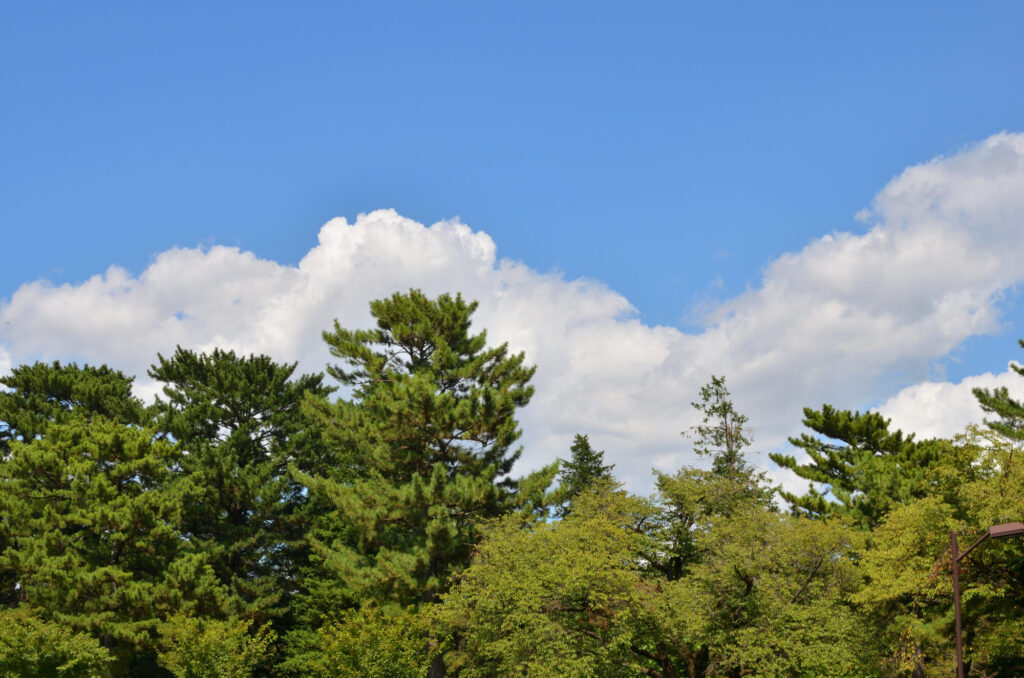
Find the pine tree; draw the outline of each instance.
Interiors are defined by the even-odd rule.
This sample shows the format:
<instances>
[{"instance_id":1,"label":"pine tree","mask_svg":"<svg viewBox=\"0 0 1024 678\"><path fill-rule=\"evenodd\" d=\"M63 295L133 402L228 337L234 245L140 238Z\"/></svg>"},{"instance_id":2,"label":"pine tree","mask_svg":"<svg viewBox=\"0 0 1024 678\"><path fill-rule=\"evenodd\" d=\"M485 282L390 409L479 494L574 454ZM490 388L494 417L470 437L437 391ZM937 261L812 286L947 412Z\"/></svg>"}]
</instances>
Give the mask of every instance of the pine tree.
<instances>
[{"instance_id":1,"label":"pine tree","mask_svg":"<svg viewBox=\"0 0 1024 678\"><path fill-rule=\"evenodd\" d=\"M615 482L611 472L615 465L604 465L604 452L593 450L587 435L576 434L571 448L571 460L560 460L559 480L560 484L560 498L565 504L556 509L556 514L563 518L569 514L572 500L582 492L601 483Z\"/></svg>"},{"instance_id":2,"label":"pine tree","mask_svg":"<svg viewBox=\"0 0 1024 678\"><path fill-rule=\"evenodd\" d=\"M269 618L279 618L286 612L289 594L295 589L296 570L305 560L303 505L307 502L301 487L286 473L289 462L309 471L326 463L299 405L306 396L324 397L332 390L322 384L322 375L303 375L293 379L295 364L281 365L264 355L240 357L233 352L216 349L210 354L198 354L179 347L170 359L160 356L148 374L163 383L164 399L158 398L155 408L161 430L170 435L184 453L180 458L181 474L189 498L183 518L184 534L208 557L221 582L229 589L231 613L263 623Z\"/></svg>"},{"instance_id":3,"label":"pine tree","mask_svg":"<svg viewBox=\"0 0 1024 678\"><path fill-rule=\"evenodd\" d=\"M334 448L348 452L336 470L326 475L300 474L313 494L329 502L333 510L325 518L316 541L328 582L323 587L351 602L371 599L408 604L434 600L446 589L451 572L467 563L478 539L481 521L512 509L519 500L519 484L508 476L521 451L512 447L520 435L514 412L528 402L534 390L528 384L536 368L525 366L523 354L510 354L506 345L487 349L485 332L470 334L471 317L478 304L444 294L433 300L416 290L370 303L376 329L348 330L335 323L334 331L323 333L333 355L344 362L328 368L330 374L352 390L351 398L315 408ZM554 465L544 472L549 483L555 472Z\"/></svg>"},{"instance_id":4,"label":"pine tree","mask_svg":"<svg viewBox=\"0 0 1024 678\"><path fill-rule=\"evenodd\" d=\"M7 390L0 390L0 454L4 454L12 440L29 440L42 434L51 423L65 419L72 415L85 417L100 416L125 424L140 424L144 416L142 402L131 394L133 379L104 365L99 367L87 366L80 367L74 363L63 365L56 361L51 364L38 363L15 367L10 375L0 378L0 382Z\"/></svg>"},{"instance_id":5,"label":"pine tree","mask_svg":"<svg viewBox=\"0 0 1024 678\"><path fill-rule=\"evenodd\" d=\"M49 410L52 399L40 398L43 410L29 418L41 423L56 412L54 420L34 428L32 436L12 440L0 469L0 507L9 541L0 558L0 566L16 575L18 602L36 607L44 618L60 622L73 630L90 632L117 657L114 676L145 670L138 664L152 658L152 644L158 618L174 610L193 610L212 615L219 611L221 594L203 555L192 552L179 530L182 500L169 481L181 458L173 444L159 438L153 429L113 420L83 404ZM135 409L131 401L107 409L110 413ZM88 384L97 371L82 367L83 381ZM74 372L53 365L63 379Z\"/></svg>"},{"instance_id":6,"label":"pine tree","mask_svg":"<svg viewBox=\"0 0 1024 678\"><path fill-rule=\"evenodd\" d=\"M824 486L821 491L812 485L806 495L798 496L780 490L780 494L796 512L817 518L839 515L850 516L861 528L872 529L887 511L899 504L925 495L927 491L925 471L935 460L941 448L937 441L915 441L912 434L905 437L901 431L889 431L890 421L877 413L841 411L825 404L819 412L805 407L803 424L819 435L802 434L797 438L791 438L790 443L806 452L812 461L800 465L792 455L770 453L771 459L780 466L791 470L801 477Z\"/></svg>"},{"instance_id":7,"label":"pine tree","mask_svg":"<svg viewBox=\"0 0 1024 678\"><path fill-rule=\"evenodd\" d=\"M50 364L40 362L15 367L10 374L0 379L3 388L0 392L0 464L11 460L11 444L18 441L28 442L39 438L53 424L73 419L88 420L101 417L124 424L141 424L144 415L142 402L131 394L133 379L106 366L79 366L73 363L64 365L56 361ZM17 589L17 574L0 564L0 603L16 605L23 592ZM14 542L10 530L10 517L4 516L0 525L0 554Z\"/></svg>"},{"instance_id":8,"label":"pine tree","mask_svg":"<svg viewBox=\"0 0 1024 678\"><path fill-rule=\"evenodd\" d=\"M1015 441L1024 441L1024 403L1010 397L1007 387L1000 387L992 390L980 388L973 389L973 393L984 411L998 416L999 420L986 420L987 425L996 432L1008 439ZM1011 362L1010 367L1019 375L1024 376L1024 366ZM1024 348L1024 340L1019 340L1019 344Z\"/></svg>"}]
</instances>

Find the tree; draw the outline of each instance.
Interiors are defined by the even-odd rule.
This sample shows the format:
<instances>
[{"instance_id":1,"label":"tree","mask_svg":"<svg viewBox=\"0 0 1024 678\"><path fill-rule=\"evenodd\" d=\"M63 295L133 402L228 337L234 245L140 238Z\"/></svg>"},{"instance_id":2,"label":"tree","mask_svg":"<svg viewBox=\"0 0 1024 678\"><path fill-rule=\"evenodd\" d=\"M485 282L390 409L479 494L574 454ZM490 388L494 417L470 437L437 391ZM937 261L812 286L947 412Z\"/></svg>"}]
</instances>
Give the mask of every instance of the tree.
<instances>
[{"instance_id":1,"label":"tree","mask_svg":"<svg viewBox=\"0 0 1024 678\"><path fill-rule=\"evenodd\" d=\"M992 429L1008 439L1019 442L1024 440L1024 403L1011 398L1006 387L1000 387L992 390L980 388L973 389L973 393L984 411L997 415L1000 419L992 421L986 420L987 425ZM1024 376L1024 367L1011 362L1010 367L1019 375ZM1024 348L1024 340L1019 340L1019 344Z\"/></svg>"},{"instance_id":2,"label":"tree","mask_svg":"<svg viewBox=\"0 0 1024 678\"><path fill-rule=\"evenodd\" d=\"M790 469L801 477L826 486L823 492L812 487L806 495L798 496L780 490L780 494L797 512L813 517L840 515L848 516L864 529L873 528L892 507L927 494L926 470L938 457L943 445L936 441L915 441L912 435L906 436L899 430L889 432L890 421L877 413L840 411L827 404L817 411L805 407L803 424L825 439L804 433L797 438L791 438L790 443L803 450L812 460L802 465L791 455L771 453L770 458L781 467Z\"/></svg>"},{"instance_id":3,"label":"tree","mask_svg":"<svg viewBox=\"0 0 1024 678\"><path fill-rule=\"evenodd\" d=\"M710 382L700 389L700 401L691 403L702 417L701 423L682 435L695 435L694 449L699 455L712 457L712 467L709 471L686 466L672 474L655 471L656 484L663 513L663 529L664 557L651 562L671 580L680 579L699 558L696 546L700 533L707 531L716 517L726 517L753 507L774 510L772 499L775 490L768 485L765 473L755 471L746 461L743 449L751 444L745 429L747 417L736 411L725 383L725 377L712 376Z\"/></svg>"},{"instance_id":4,"label":"tree","mask_svg":"<svg viewBox=\"0 0 1024 678\"><path fill-rule=\"evenodd\" d=\"M665 643L664 607L659 605L660 589L657 574L644 566L644 557L657 548L643 528L656 510L646 501L605 486L588 489L579 495L573 512L561 521L538 521L525 524L515 515L490 524L471 566L457 576L457 586L446 596L440 613L442 624L461 639L447 656L447 663L463 677L507 675L528 676L677 676L686 659L672 646Z\"/></svg>"},{"instance_id":5,"label":"tree","mask_svg":"<svg viewBox=\"0 0 1024 678\"><path fill-rule=\"evenodd\" d=\"M124 424L140 424L143 418L143 404L130 393L133 379L105 365L98 367L88 365L81 367L74 363L63 365L56 361L50 364L40 362L15 367L9 375L0 378L0 383L8 389L0 392L0 454L5 455L12 440L28 440L42 435L50 424L63 420L72 415L87 417L100 416Z\"/></svg>"},{"instance_id":6,"label":"tree","mask_svg":"<svg viewBox=\"0 0 1024 678\"><path fill-rule=\"evenodd\" d=\"M615 465L604 465L604 452L594 450L590 444L588 436L576 434L571 449L571 460L560 460L559 480L560 484L560 499L565 503L555 511L561 518L569 514L571 501L582 492L598 484L614 482L614 478L611 472Z\"/></svg>"},{"instance_id":7,"label":"tree","mask_svg":"<svg viewBox=\"0 0 1024 678\"><path fill-rule=\"evenodd\" d=\"M360 676L366 678L422 678L427 672L431 663L432 654L423 637L431 628L427 626L428 616L410 609L387 611L370 604L360 608L342 612L337 619L324 625L317 633L316 651L310 654L308 662L299 667L298 675L320 678L333 678L337 676Z\"/></svg>"},{"instance_id":8,"label":"tree","mask_svg":"<svg viewBox=\"0 0 1024 678\"><path fill-rule=\"evenodd\" d=\"M298 474L314 495L332 506L316 535L315 544L331 589L343 591L350 603L370 599L408 604L433 601L447 588L450 573L466 564L479 537L481 521L504 513L527 501L534 504L556 471L553 465L534 478L518 482L508 475L521 452L512 447L521 434L514 413L528 402L534 390L528 384L536 368L525 366L523 354L510 354L506 345L486 348L486 333L470 334L471 317L478 304L444 294L433 300L415 290L370 303L376 329L348 330L335 323L334 331L323 333L333 355L343 361L327 371L351 390L352 396L331 405L324 400L309 407L318 418L332 447L346 452L335 470L321 474ZM530 486L530 497L523 496L522 487Z\"/></svg>"},{"instance_id":9,"label":"tree","mask_svg":"<svg viewBox=\"0 0 1024 678\"><path fill-rule=\"evenodd\" d=\"M95 638L86 633L73 631L60 623L42 620L26 606L17 609L0 611L0 674L9 678L104 678L107 674L107 668L113 658L98 642Z\"/></svg>"},{"instance_id":10,"label":"tree","mask_svg":"<svg viewBox=\"0 0 1024 678\"><path fill-rule=\"evenodd\" d=\"M310 471L327 463L309 421L299 409L305 396L324 397L333 390L322 384L322 374L294 376L295 364L281 365L264 355L243 357L218 349L203 355L179 347L169 359L160 356L148 375L164 383L163 396L155 405L160 430L171 437L182 451L179 461L184 492L188 496L183 515L183 534L207 555L221 582L229 589L232 613L261 622L284 615L290 594L295 588L296 571L305 559L303 506L307 499L287 471L289 463Z\"/></svg>"},{"instance_id":11,"label":"tree","mask_svg":"<svg viewBox=\"0 0 1024 678\"><path fill-rule=\"evenodd\" d=\"M735 476L744 472L748 469L742 450L750 445L750 440L747 436L744 428L747 422L747 417L735 411L729 392L725 385L725 377L712 376L710 382L700 389L700 401L691 403L692 407L702 415L702 423L691 429L697 438L694 449L699 455L712 457L712 471L723 476Z\"/></svg>"},{"instance_id":12,"label":"tree","mask_svg":"<svg viewBox=\"0 0 1024 678\"><path fill-rule=\"evenodd\" d=\"M143 404L131 394L132 378L107 367L79 366L75 364L63 365L56 361L50 364L40 362L15 367L9 375L0 378L0 384L7 388L0 390L0 464L11 460L11 445L17 441L28 442L41 437L52 424L74 418L88 420L98 416L124 424L139 424L143 417ZM23 593L17 586L17 574L0 564L0 602L14 606ZM10 531L10 517L4 517L0 523L0 553L17 542Z\"/></svg>"},{"instance_id":13,"label":"tree","mask_svg":"<svg viewBox=\"0 0 1024 678\"><path fill-rule=\"evenodd\" d=\"M74 417L50 425L41 437L11 443L9 458L0 467L0 505L11 541L0 558L0 564L16 574L20 600L72 629L89 631L117 656L114 676L143 669L133 665L151 650L158 618L172 611L194 609L217 614L222 597L204 556L193 552L180 533L181 498L168 481L180 458L173 444L157 439L155 431L97 417Z\"/></svg>"},{"instance_id":14,"label":"tree","mask_svg":"<svg viewBox=\"0 0 1024 678\"><path fill-rule=\"evenodd\" d=\"M697 535L697 551L701 556L685 577L665 585L666 608L679 619L677 623L666 623L666 629L678 629L676 644L690 646L696 659L689 674L691 678L757 676L768 678L799 678L803 676L863 677L880 675L872 668L873 645L869 629L845 599L860 586L854 562L863 548L863 537L837 521L826 522L780 514L755 506L748 506L729 517L718 516L710 528Z\"/></svg>"},{"instance_id":15,"label":"tree","mask_svg":"<svg viewBox=\"0 0 1024 678\"><path fill-rule=\"evenodd\" d=\"M268 623L253 634L249 633L253 620L229 619L225 620L205 619L176 613L160 626L161 646L158 662L176 678L250 678L259 665L267 661L276 635Z\"/></svg>"}]
</instances>

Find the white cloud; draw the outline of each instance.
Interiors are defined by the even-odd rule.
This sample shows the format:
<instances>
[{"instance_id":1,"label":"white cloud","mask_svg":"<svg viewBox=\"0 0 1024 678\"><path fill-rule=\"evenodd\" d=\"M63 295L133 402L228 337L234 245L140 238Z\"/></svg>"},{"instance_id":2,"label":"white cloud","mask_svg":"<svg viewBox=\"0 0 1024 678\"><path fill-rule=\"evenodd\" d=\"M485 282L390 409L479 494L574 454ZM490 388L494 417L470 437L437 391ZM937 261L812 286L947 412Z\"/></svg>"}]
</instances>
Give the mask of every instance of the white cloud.
<instances>
[{"instance_id":1,"label":"white cloud","mask_svg":"<svg viewBox=\"0 0 1024 678\"><path fill-rule=\"evenodd\" d=\"M79 285L25 284L0 306L0 346L14 362L56 358L105 362L139 375L140 390L151 394L144 372L158 351L169 352L178 344L205 350L216 345L300 362L300 370L320 370L330 360L319 335L336 318L351 328L369 325L367 301L416 286L431 294L454 290L481 302L476 322L494 342L507 340L538 366L535 399L523 414L525 469L566 454L573 433L587 432L634 490L649 488L651 465L669 469L693 460L678 432L694 423L690 403L710 374L726 374L739 411L749 414L759 450L777 446L798 429L802 407L827 402L854 409L888 397L905 385L930 379L929 362L944 357L970 336L1000 328L999 295L1020 281L1024 239L1024 136L1000 133L960 153L906 169L876 196L865 233L831 233L768 265L759 287L704 311L702 331L687 334L675 328L643 325L626 299L597 281L536 272L523 263L498 259L496 245L487 234L452 220L426 227L386 209L360 216L352 223L337 218L322 227L318 241L297 266L285 266L233 248L175 249L162 253L137 277L115 267ZM899 403L925 399L929 384L919 384L918 391L906 391L886 405L894 412L910 411ZM951 392L935 384L935 399ZM966 416L966 410L950 410L949 417Z\"/></svg>"},{"instance_id":2,"label":"white cloud","mask_svg":"<svg viewBox=\"0 0 1024 678\"><path fill-rule=\"evenodd\" d=\"M9 354L0 346L0 377L6 376L10 371L12 366Z\"/></svg>"},{"instance_id":3,"label":"white cloud","mask_svg":"<svg viewBox=\"0 0 1024 678\"><path fill-rule=\"evenodd\" d=\"M949 437L961 432L967 423L980 424L987 418L973 394L974 388L993 389L1005 387L1016 400L1024 399L1024 378L1010 369L997 375L989 373L968 377L957 383L927 381L904 388L877 408L880 413L892 420L893 426L902 430L915 433L918 439L937 437ZM989 414L989 418L998 418Z\"/></svg>"}]
</instances>

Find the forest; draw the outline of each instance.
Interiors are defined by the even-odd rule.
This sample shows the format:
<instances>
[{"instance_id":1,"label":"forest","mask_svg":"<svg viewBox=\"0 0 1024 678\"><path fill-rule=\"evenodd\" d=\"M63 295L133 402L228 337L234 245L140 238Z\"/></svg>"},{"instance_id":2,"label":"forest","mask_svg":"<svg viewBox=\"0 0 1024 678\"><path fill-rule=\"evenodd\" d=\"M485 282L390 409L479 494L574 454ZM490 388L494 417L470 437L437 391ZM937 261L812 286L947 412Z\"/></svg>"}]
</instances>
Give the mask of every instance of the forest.
<instances>
[{"instance_id":1,"label":"forest","mask_svg":"<svg viewBox=\"0 0 1024 678\"><path fill-rule=\"evenodd\" d=\"M162 394L150 405L133 395L133 377L108 367L55 362L17 366L0 380L0 670L3 676L232 678L309 676L436 677L533 676L670 678L955 676L950 534L954 529L965 547L993 525L1024 519L1024 407L1003 389L975 391L987 421L951 439L917 440L877 414L809 402L792 455L772 453L773 462L806 480L807 494L786 493L746 459L752 444L746 417L735 408L723 376L711 375L692 403L701 424L682 432L702 463L654 474L651 497L627 492L583 430L546 468L515 476L521 432L516 413L532 399L534 366L471 325L476 304L457 295L428 296L412 289L370 303L374 328L332 327L322 334L334 360L321 374L296 374L296 365L219 349L157 355L147 375L162 384ZM971 678L1024 676L1024 538L989 539L961 562L965 665Z\"/></svg>"}]
</instances>

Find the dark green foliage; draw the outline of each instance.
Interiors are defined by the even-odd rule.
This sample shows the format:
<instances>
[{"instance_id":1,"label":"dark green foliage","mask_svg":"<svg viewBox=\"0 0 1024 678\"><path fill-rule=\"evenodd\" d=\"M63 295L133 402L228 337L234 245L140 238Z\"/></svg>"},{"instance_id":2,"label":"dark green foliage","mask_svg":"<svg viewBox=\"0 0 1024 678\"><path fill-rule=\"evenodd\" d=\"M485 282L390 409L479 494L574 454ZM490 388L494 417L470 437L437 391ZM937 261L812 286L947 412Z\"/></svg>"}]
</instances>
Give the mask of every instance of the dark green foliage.
<instances>
[{"instance_id":1,"label":"dark green foliage","mask_svg":"<svg viewBox=\"0 0 1024 678\"><path fill-rule=\"evenodd\" d=\"M107 367L78 366L74 364L62 365L58 362L47 364L39 362L14 368L11 374L0 378L0 383L5 388L0 391L0 461L10 459L12 443L19 440L30 441L43 435L52 424L74 418L87 420L97 416L125 424L139 424L143 418L142 402L130 395L133 379ZM9 604L15 602L19 594L15 589L16 575L0 566L0 602ZM5 518L0 525L0 553L10 544L9 519Z\"/></svg>"},{"instance_id":2,"label":"dark green foliage","mask_svg":"<svg viewBox=\"0 0 1024 678\"><path fill-rule=\"evenodd\" d=\"M571 459L561 460L558 477L560 484L559 499L566 503L556 510L557 515L564 517L569 513L572 500L582 492L598 484L615 482L612 473L613 465L604 465L604 452L593 450L587 435L576 434L571 449Z\"/></svg>"},{"instance_id":3,"label":"dark green foliage","mask_svg":"<svg viewBox=\"0 0 1024 678\"><path fill-rule=\"evenodd\" d=\"M520 435L514 412L528 402L534 390L528 384L535 368L525 366L523 354L511 355L505 345L487 349L485 333L470 334L471 316L477 305L446 294L432 300L416 290L371 303L376 329L348 331L336 323L333 332L323 334L334 356L344 361L327 371L352 390L352 399L316 408L331 444L348 455L337 471L322 476L302 475L314 494L332 503L317 536L324 569L353 602L369 598L406 604L432 600L446 588L450 571L466 563L479 536L479 522L509 510L517 501L517 483L507 476L520 452L511 448Z\"/></svg>"},{"instance_id":4,"label":"dark green foliage","mask_svg":"<svg viewBox=\"0 0 1024 678\"><path fill-rule=\"evenodd\" d=\"M9 457L0 468L0 506L12 541L0 557L1 564L17 574L19 598L73 629L90 631L119 656L119 670L125 670L139 653L148 651L159 616L167 611L196 608L217 611L221 598L204 556L192 553L179 532L181 501L167 481L179 458L173 444L155 439L153 430L129 426L100 417L76 417L50 426L42 438L12 443Z\"/></svg>"},{"instance_id":5,"label":"dark green foliage","mask_svg":"<svg viewBox=\"0 0 1024 678\"><path fill-rule=\"evenodd\" d=\"M321 448L299 406L305 397L324 397L332 390L322 384L322 375L303 375L293 379L294 365L281 365L264 356L238 357L234 352L215 349L211 354L197 354L179 347L169 360L160 355L148 374L164 383L164 397L155 406L160 430L170 435L184 453L179 460L182 491L187 496L183 517L183 532L199 551L207 555L220 581L229 588L231 612L260 622L286 614L289 593L295 589L296 570L305 556L302 488L288 476L287 467L290 463L307 470L320 467Z\"/></svg>"},{"instance_id":6,"label":"dark green foliage","mask_svg":"<svg viewBox=\"0 0 1024 678\"><path fill-rule=\"evenodd\" d=\"M846 515L862 528L872 529L890 509L899 504L925 495L927 491L926 469L936 460L942 446L934 441L915 442L912 435L906 436L900 431L889 431L889 421L877 413L841 411L824 404L820 411L805 408L803 424L819 435L802 434L789 442L805 451L811 458L810 462L800 465L793 456L775 453L769 455L779 466L793 470L800 477L827 486L823 491L811 487L807 495L799 496L786 492L779 493L797 512L820 518L835 515Z\"/></svg>"},{"instance_id":7,"label":"dark green foliage","mask_svg":"<svg viewBox=\"0 0 1024 678\"><path fill-rule=\"evenodd\" d=\"M0 382L7 390L0 390L0 453L6 454L10 441L18 439L27 440L42 435L51 423L64 420L72 413L85 417L100 416L125 424L139 424L143 417L142 403L131 395L132 378L105 366L96 367L90 366L79 367L75 364L63 365L56 361L52 364L38 363L15 367L10 375L0 378Z\"/></svg>"},{"instance_id":8,"label":"dark green foliage","mask_svg":"<svg viewBox=\"0 0 1024 678\"><path fill-rule=\"evenodd\" d=\"M973 389L973 393L984 411L998 416L999 420L986 420L987 425L1002 436L1015 441L1024 441L1024 404L1010 397L1007 387L1001 387L993 390L978 388ZM1011 362L1010 367L1019 375L1024 376L1024 367ZM1024 348L1024 340L1019 340L1019 344Z\"/></svg>"}]
</instances>

